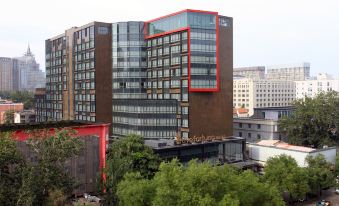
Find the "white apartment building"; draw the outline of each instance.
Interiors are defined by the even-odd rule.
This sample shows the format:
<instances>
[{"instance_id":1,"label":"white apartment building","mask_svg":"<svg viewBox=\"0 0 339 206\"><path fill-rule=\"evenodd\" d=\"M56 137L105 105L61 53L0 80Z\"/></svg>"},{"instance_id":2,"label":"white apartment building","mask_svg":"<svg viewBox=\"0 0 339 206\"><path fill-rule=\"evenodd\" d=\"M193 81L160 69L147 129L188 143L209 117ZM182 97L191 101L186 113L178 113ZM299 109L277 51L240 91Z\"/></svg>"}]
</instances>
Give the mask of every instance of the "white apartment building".
<instances>
[{"instance_id":1,"label":"white apartment building","mask_svg":"<svg viewBox=\"0 0 339 206\"><path fill-rule=\"evenodd\" d=\"M270 107L289 106L295 98L295 82L291 81L277 80L255 80L247 78L233 78L233 107L238 108L243 107L249 110L249 115L253 115L254 111L254 108Z\"/></svg>"},{"instance_id":2,"label":"white apartment building","mask_svg":"<svg viewBox=\"0 0 339 206\"><path fill-rule=\"evenodd\" d=\"M295 81L296 85L296 97L297 99L301 99L305 97L306 96L314 98L319 92L338 91L339 93L339 79L334 79L330 76L326 74L320 73L322 74L318 74L317 78L315 80Z\"/></svg>"}]
</instances>

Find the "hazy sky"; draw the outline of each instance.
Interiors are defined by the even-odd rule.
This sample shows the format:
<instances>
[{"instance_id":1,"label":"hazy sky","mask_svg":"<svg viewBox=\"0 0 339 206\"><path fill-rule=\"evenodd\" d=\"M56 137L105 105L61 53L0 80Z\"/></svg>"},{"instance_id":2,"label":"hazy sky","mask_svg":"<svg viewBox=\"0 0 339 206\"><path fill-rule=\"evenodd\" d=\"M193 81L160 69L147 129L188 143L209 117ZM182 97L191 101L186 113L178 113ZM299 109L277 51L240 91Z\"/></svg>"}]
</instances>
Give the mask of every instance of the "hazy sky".
<instances>
[{"instance_id":1,"label":"hazy sky","mask_svg":"<svg viewBox=\"0 0 339 206\"><path fill-rule=\"evenodd\" d=\"M76 0L2 0L0 14L0 56L5 57L21 56L26 50L28 42L39 63L44 67L44 40L62 33L71 26L80 26L93 21L113 22L133 20L144 21L188 8L193 9L216 11L223 15L233 17L234 21L234 67L279 64L302 62L311 62L311 74L315 75L320 72L326 72L339 78L339 0L212 0Z\"/></svg>"}]
</instances>

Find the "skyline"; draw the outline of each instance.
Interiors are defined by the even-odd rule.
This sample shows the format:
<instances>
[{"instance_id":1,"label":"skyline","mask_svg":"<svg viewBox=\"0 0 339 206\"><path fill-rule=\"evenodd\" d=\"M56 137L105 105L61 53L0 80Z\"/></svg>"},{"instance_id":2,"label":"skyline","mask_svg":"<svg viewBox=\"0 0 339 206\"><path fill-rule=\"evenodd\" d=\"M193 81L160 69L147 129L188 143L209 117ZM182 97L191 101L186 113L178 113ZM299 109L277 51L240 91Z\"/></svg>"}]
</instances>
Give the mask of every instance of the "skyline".
<instances>
[{"instance_id":1,"label":"skyline","mask_svg":"<svg viewBox=\"0 0 339 206\"><path fill-rule=\"evenodd\" d=\"M0 13L0 18L7 20L0 22L1 29L0 38L0 57L17 57L22 55L30 44L31 49L44 71L45 61L45 40L60 34L74 26L80 26L93 21L101 21L110 23L122 21L145 21L185 9L191 9L215 11L222 15L233 17L234 23L234 67L259 66L275 65L305 62L311 62L311 75L315 77L316 73L325 72L339 78L339 42L337 38L339 34L339 27L335 27L339 16L335 9L339 7L339 2L329 0L322 2L301 0L297 2L291 1L268 2L264 0L238 2L233 0L215 1L211 2L191 0L186 1L166 0L159 5L156 0L148 0L147 4L143 1L124 1L119 3L102 0L96 1L95 5L88 0L83 0L81 4L74 2L68 2L65 8L66 1L62 0L52 6L51 2L38 0L28 2L17 0L3 3L3 8L9 8ZM15 6L20 3L20 7ZM58 15L59 10L61 15Z\"/></svg>"}]
</instances>

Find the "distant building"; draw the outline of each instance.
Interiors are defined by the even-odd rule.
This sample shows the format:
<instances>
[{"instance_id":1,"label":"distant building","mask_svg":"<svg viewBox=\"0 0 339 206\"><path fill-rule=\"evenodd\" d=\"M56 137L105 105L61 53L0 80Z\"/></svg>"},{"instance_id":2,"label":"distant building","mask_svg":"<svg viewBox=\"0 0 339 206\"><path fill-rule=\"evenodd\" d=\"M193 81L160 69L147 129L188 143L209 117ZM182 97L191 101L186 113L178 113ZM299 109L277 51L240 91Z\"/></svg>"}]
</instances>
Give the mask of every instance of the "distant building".
<instances>
[{"instance_id":1,"label":"distant building","mask_svg":"<svg viewBox=\"0 0 339 206\"><path fill-rule=\"evenodd\" d=\"M318 75L316 79L300 81L295 81L296 85L296 97L297 99L301 99L305 97L305 96L313 98L314 97L319 93L322 92L335 91L339 92L339 79L333 79L330 75L322 73Z\"/></svg>"},{"instance_id":2,"label":"distant building","mask_svg":"<svg viewBox=\"0 0 339 206\"><path fill-rule=\"evenodd\" d=\"M39 65L36 61L34 56L30 49L29 45L27 51L22 57L8 58L0 57L0 91L21 91L25 90L34 91L34 88L45 87L45 73L39 69Z\"/></svg>"},{"instance_id":3,"label":"distant building","mask_svg":"<svg viewBox=\"0 0 339 206\"><path fill-rule=\"evenodd\" d=\"M26 110L22 111L16 112L14 114L14 123L34 123L36 121L35 117L36 119L35 111L33 110Z\"/></svg>"},{"instance_id":4,"label":"distant building","mask_svg":"<svg viewBox=\"0 0 339 206\"><path fill-rule=\"evenodd\" d=\"M76 131L76 136L80 138L83 141L84 145L83 149L78 156L72 158L69 162L64 165L65 171L69 172L72 175L79 186L73 191L73 194L78 195L83 195L83 193L97 193L98 178L101 173L101 169L105 167L106 163L106 149L108 145L109 124L100 123L95 124L66 121L62 121L60 122L56 122L29 124L22 124L0 125L0 132L11 132L13 138L17 140L17 145L19 149L26 158L27 160L32 161L34 159L30 150L25 141L31 137L29 131L33 130L37 132L47 129L53 134L56 129L70 129Z\"/></svg>"},{"instance_id":5,"label":"distant building","mask_svg":"<svg viewBox=\"0 0 339 206\"><path fill-rule=\"evenodd\" d=\"M310 76L310 64L308 63L303 63L299 64L283 65L278 65L266 66L267 71L266 78L268 80L279 80L292 81L305 80L309 78Z\"/></svg>"},{"instance_id":6,"label":"distant building","mask_svg":"<svg viewBox=\"0 0 339 206\"><path fill-rule=\"evenodd\" d=\"M49 120L47 117L46 110L46 89L44 88L38 88L35 90L34 97L34 103L36 118L36 122L45 122Z\"/></svg>"},{"instance_id":7,"label":"distant building","mask_svg":"<svg viewBox=\"0 0 339 206\"><path fill-rule=\"evenodd\" d=\"M255 79L253 80L265 79L265 67L263 66L255 66L251 67L247 67L235 68L233 70L233 76L241 76L246 78Z\"/></svg>"},{"instance_id":8,"label":"distant building","mask_svg":"<svg viewBox=\"0 0 339 206\"><path fill-rule=\"evenodd\" d=\"M336 155L336 148L334 147L327 148L321 149L317 149L299 146L291 145L281 141L277 140L263 140L257 143L248 143L247 145L249 157L251 160L255 161L264 167L266 162L269 158L278 156L283 154L288 155L295 159L299 167L307 167L307 163L304 159L308 156L315 156L321 153L329 163L335 165Z\"/></svg>"},{"instance_id":9,"label":"distant building","mask_svg":"<svg viewBox=\"0 0 339 206\"><path fill-rule=\"evenodd\" d=\"M164 160L168 161L177 158L180 162L184 163L188 163L190 160L197 159L200 161L209 161L213 164L222 163L220 164L229 163L236 163L241 162L245 160L245 139L238 137L227 137L220 140L214 140L198 142L194 142L182 144L176 144L176 141L174 140L163 139L145 140L145 144L153 148L154 152L160 156Z\"/></svg>"},{"instance_id":10,"label":"distant building","mask_svg":"<svg viewBox=\"0 0 339 206\"><path fill-rule=\"evenodd\" d=\"M16 60L15 64L16 64L14 77L18 83L17 89L23 91L21 90L26 90L33 91L37 88L45 87L46 78L45 77L45 73L41 70L39 65L36 61L34 56L30 49L29 45L26 52L22 57L18 57L14 58L14 62Z\"/></svg>"},{"instance_id":11,"label":"distant building","mask_svg":"<svg viewBox=\"0 0 339 206\"><path fill-rule=\"evenodd\" d=\"M22 103L14 103L10 101L1 101L0 104L0 124L4 124L5 122L6 115L5 115L7 111L11 111L16 112L23 111L24 107L24 104Z\"/></svg>"},{"instance_id":12,"label":"distant building","mask_svg":"<svg viewBox=\"0 0 339 206\"><path fill-rule=\"evenodd\" d=\"M233 79L233 107L238 108L242 107L248 109L249 109L249 115L253 115L254 111L254 108L269 107L274 107L289 106L295 98L295 82L291 81L277 80L255 80L246 78Z\"/></svg>"},{"instance_id":13,"label":"distant building","mask_svg":"<svg viewBox=\"0 0 339 206\"><path fill-rule=\"evenodd\" d=\"M13 62L11 58L1 57L0 58L0 91L12 91L13 89Z\"/></svg>"}]
</instances>

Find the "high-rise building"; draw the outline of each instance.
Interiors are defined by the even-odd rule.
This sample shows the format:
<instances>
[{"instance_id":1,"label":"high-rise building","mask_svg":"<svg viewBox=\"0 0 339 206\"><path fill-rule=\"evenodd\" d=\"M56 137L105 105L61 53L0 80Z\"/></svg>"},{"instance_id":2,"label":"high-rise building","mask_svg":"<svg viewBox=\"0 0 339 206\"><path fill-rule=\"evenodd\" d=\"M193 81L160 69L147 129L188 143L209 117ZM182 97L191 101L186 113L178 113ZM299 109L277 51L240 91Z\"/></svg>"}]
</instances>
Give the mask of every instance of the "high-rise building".
<instances>
[{"instance_id":1,"label":"high-rise building","mask_svg":"<svg viewBox=\"0 0 339 206\"><path fill-rule=\"evenodd\" d=\"M232 80L233 58L233 37L232 18L221 16L216 12L211 12L192 10L185 10L146 22L145 26L147 45L147 99L172 99L178 102L177 118L178 126L178 136L184 138L205 135L232 135Z\"/></svg>"},{"instance_id":2,"label":"high-rise building","mask_svg":"<svg viewBox=\"0 0 339 206\"><path fill-rule=\"evenodd\" d=\"M267 70L266 79L271 80L279 80L292 81L305 80L309 78L310 76L310 64L308 63L301 63L301 64L281 65L266 66Z\"/></svg>"},{"instance_id":3,"label":"high-rise building","mask_svg":"<svg viewBox=\"0 0 339 206\"><path fill-rule=\"evenodd\" d=\"M234 77L238 76L240 77L244 77L257 80L261 79L265 79L265 67L263 66L255 66L251 67L247 67L235 68L233 70L233 75Z\"/></svg>"},{"instance_id":4,"label":"high-rise building","mask_svg":"<svg viewBox=\"0 0 339 206\"><path fill-rule=\"evenodd\" d=\"M1 57L0 58L0 91L12 91L13 89L13 62L11 58Z\"/></svg>"},{"instance_id":5,"label":"high-rise building","mask_svg":"<svg viewBox=\"0 0 339 206\"><path fill-rule=\"evenodd\" d=\"M25 54L21 57L19 57L13 58L14 64L17 66L13 67L14 69L13 82L16 81L14 87L18 90L26 90L33 91L37 88L45 87L45 72L44 72L40 70L40 65L36 62L34 54L31 51L29 45Z\"/></svg>"},{"instance_id":6,"label":"high-rise building","mask_svg":"<svg viewBox=\"0 0 339 206\"><path fill-rule=\"evenodd\" d=\"M273 107L290 106L293 100L295 100L295 82L291 81L277 80L256 80L245 78L239 78L233 80L233 107L237 108L241 107L249 109L249 115L253 115L254 111L254 108Z\"/></svg>"},{"instance_id":7,"label":"high-rise building","mask_svg":"<svg viewBox=\"0 0 339 206\"><path fill-rule=\"evenodd\" d=\"M46 87L46 118L37 117L37 119L58 120L78 120L95 122L96 121L111 122L112 90L111 45L111 24L98 22L93 22L80 27L74 27L68 30L64 33L53 38L46 40L46 74L47 78Z\"/></svg>"},{"instance_id":8,"label":"high-rise building","mask_svg":"<svg viewBox=\"0 0 339 206\"><path fill-rule=\"evenodd\" d=\"M232 79L233 57L233 27L232 18L221 16L216 12L212 12L193 10L185 10L146 22L122 22L107 24L97 22L68 30L63 34L46 41L46 70L47 74L46 95L46 116L55 120L70 119L89 121L101 121L112 122L112 131L113 137L120 137L129 134L139 134L147 138L173 138L177 136L184 138L205 135L215 135L232 136Z\"/></svg>"}]
</instances>

